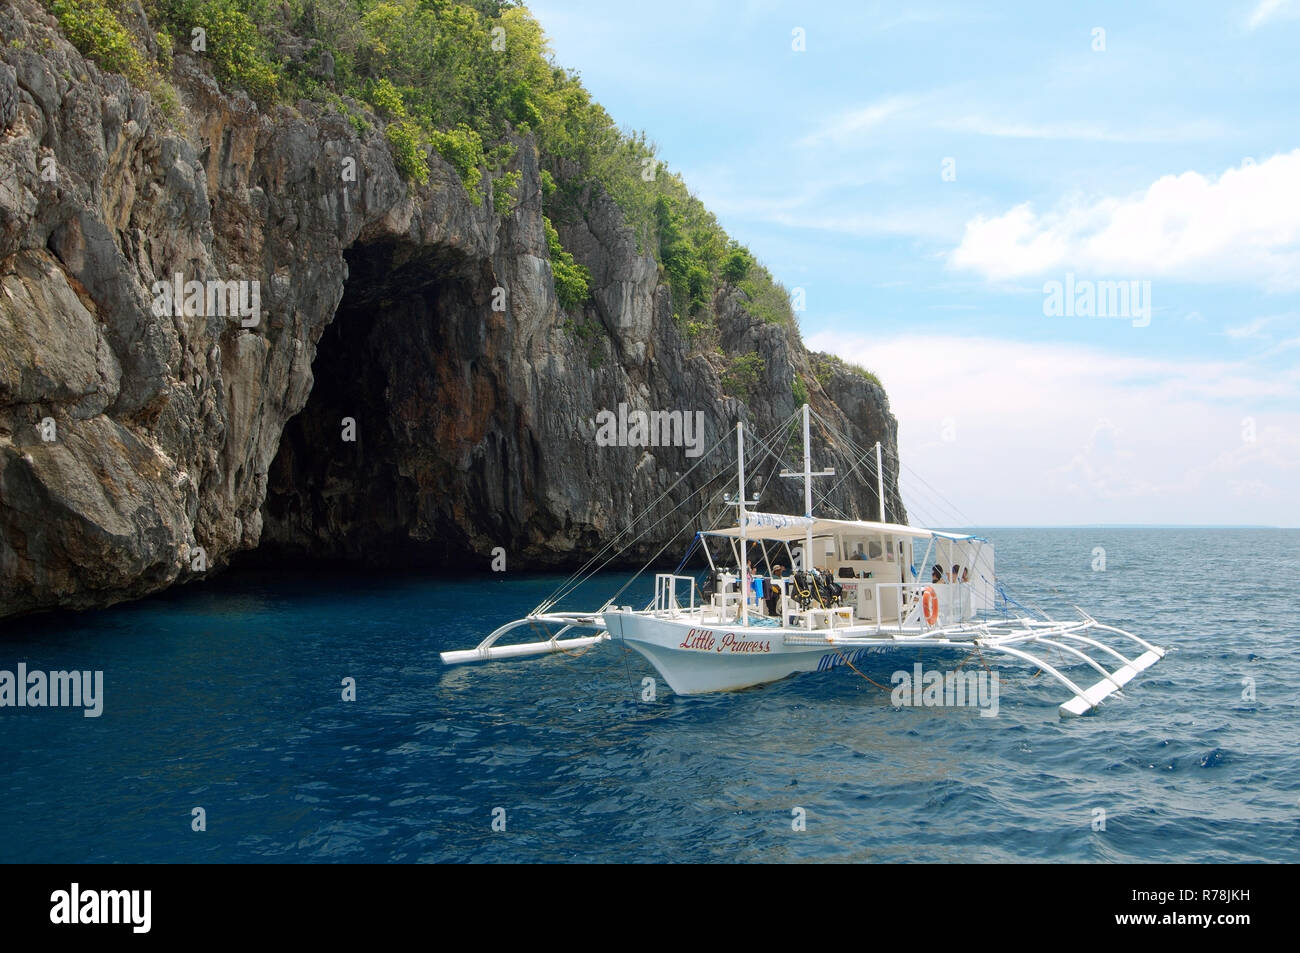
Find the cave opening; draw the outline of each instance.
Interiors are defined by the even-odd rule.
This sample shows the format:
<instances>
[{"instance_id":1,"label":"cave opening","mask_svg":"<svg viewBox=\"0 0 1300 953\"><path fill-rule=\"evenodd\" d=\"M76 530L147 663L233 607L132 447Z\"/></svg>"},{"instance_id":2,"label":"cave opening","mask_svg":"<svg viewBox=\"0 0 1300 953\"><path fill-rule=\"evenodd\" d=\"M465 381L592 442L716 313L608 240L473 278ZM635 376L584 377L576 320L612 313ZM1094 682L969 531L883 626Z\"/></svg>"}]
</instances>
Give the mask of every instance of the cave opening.
<instances>
[{"instance_id":1,"label":"cave opening","mask_svg":"<svg viewBox=\"0 0 1300 953\"><path fill-rule=\"evenodd\" d=\"M341 302L317 343L312 368L313 384L304 408L287 423L268 475L260 546L240 561L256 563L333 562L384 567L447 567L462 562L471 548L455 488L475 480L477 435L465 425L488 411L486 406L475 407L475 394L483 389L484 316L493 284L490 271L454 248L385 243L358 243L345 252L348 273Z\"/></svg>"}]
</instances>

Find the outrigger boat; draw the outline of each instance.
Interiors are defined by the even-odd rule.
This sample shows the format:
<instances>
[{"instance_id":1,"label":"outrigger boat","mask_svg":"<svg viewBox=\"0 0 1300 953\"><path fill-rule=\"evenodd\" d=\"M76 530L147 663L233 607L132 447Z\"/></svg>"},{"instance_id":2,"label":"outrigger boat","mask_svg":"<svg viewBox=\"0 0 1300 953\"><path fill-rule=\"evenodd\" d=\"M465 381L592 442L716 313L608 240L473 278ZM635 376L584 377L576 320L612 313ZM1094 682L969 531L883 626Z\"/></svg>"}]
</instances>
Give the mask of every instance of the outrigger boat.
<instances>
[{"instance_id":1,"label":"outrigger boat","mask_svg":"<svg viewBox=\"0 0 1300 953\"><path fill-rule=\"evenodd\" d=\"M675 693L686 695L743 689L804 672L820 672L900 648L1010 657L1040 670L1061 683L1072 696L1058 708L1063 717L1089 713L1166 654L1165 650L1132 633L1101 623L1076 606L1079 619L1035 618L1016 602L1020 616L1005 615L1011 600L994 573L994 546L982 537L887 522L880 443L874 445L880 521L820 518L813 515L813 478L834 475L834 470L812 471L809 435L810 407L803 405L803 473L782 471L781 477L803 477L805 512L801 517L749 509L758 499L745 500L744 424L736 424L738 493L725 501L737 507L736 526L698 531L691 545L700 544L710 569L701 588L695 575L656 573L653 601L642 610L609 601L594 612L559 612L554 595L523 618L500 626L473 649L440 653L445 665L502 660L585 650L615 639L646 657ZM555 629L548 639L520 644L498 644L503 636L520 627ZM1078 683L1078 669L1100 677L1087 688ZM776 566L796 567L791 576L782 576ZM733 568L756 564L744 577ZM728 560L716 561L710 543Z\"/></svg>"}]
</instances>

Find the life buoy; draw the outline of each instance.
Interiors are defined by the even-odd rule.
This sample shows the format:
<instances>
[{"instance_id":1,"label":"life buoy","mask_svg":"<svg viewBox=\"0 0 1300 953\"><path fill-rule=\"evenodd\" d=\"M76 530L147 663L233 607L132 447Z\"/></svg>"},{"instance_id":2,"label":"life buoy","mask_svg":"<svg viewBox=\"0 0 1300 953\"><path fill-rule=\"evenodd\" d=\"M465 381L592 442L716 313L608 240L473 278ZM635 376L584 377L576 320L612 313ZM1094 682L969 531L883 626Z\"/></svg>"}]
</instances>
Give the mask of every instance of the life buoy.
<instances>
[{"instance_id":1,"label":"life buoy","mask_svg":"<svg viewBox=\"0 0 1300 953\"><path fill-rule=\"evenodd\" d=\"M922 607L923 613L928 624L933 625L938 621L939 615L939 601L936 592L933 587L928 585L923 589L922 602Z\"/></svg>"}]
</instances>

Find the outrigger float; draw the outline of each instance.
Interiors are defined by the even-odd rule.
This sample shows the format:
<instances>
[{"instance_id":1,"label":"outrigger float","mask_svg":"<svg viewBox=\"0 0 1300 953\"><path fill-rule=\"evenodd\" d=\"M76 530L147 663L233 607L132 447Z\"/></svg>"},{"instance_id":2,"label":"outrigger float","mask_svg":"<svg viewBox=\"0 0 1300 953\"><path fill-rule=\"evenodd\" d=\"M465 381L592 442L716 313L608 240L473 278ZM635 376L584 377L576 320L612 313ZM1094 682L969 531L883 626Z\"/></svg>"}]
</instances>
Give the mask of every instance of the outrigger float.
<instances>
[{"instance_id":1,"label":"outrigger float","mask_svg":"<svg viewBox=\"0 0 1300 953\"><path fill-rule=\"evenodd\" d=\"M643 655L677 694L689 695L743 689L804 672L820 672L846 664L851 667L869 654L907 649L1009 657L1037 668L1067 687L1072 697L1059 706L1062 717L1088 714L1167 653L1133 633L1099 622L1077 607L1078 619L1036 618L1008 595L994 573L994 546L982 537L887 522L880 443L874 445L880 522L814 517L813 478L835 475L833 470L812 471L809 436L810 407L803 405L803 472L782 471L780 476L804 478L805 515L772 514L747 508L759 500L745 500L745 428L737 423L737 495L724 498L738 513L735 527L697 531L691 549L700 544L709 568L702 587L694 575L656 573L653 601L642 610L613 603L628 585L594 612L554 612L556 603L602 567L594 564L617 539L524 618L500 626L473 649L441 653L443 663L450 665L584 651L615 639ZM501 645L502 636L522 627L551 634L545 640ZM855 450L852 442L814 411L819 422ZM1086 688L1077 681L1080 671L1100 677ZM732 559L716 562L710 543ZM744 581L734 568L752 566ZM789 577L779 571L784 565L797 568ZM1023 614L1008 616L1010 604Z\"/></svg>"}]
</instances>

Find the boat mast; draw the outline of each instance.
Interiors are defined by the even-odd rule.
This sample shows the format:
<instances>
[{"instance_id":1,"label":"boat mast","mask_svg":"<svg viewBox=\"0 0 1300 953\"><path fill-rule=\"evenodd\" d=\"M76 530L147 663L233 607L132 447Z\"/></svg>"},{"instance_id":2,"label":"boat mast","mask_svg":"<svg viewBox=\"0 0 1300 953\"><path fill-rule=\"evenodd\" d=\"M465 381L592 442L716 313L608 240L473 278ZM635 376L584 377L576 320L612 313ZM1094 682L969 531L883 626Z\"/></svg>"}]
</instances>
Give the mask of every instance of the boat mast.
<instances>
[{"instance_id":1,"label":"boat mast","mask_svg":"<svg viewBox=\"0 0 1300 953\"><path fill-rule=\"evenodd\" d=\"M738 516L740 532L740 560L741 564L738 568L738 579L740 587L742 614L742 626L748 626L748 615L749 581L747 577L747 556L745 498L744 451L743 421L737 421L738 482Z\"/></svg>"},{"instance_id":2,"label":"boat mast","mask_svg":"<svg viewBox=\"0 0 1300 953\"><path fill-rule=\"evenodd\" d=\"M806 527L803 567L804 572L811 572L813 567L812 562L812 480L810 445L810 414L809 405L805 403L802 408L804 463L805 515L808 520Z\"/></svg>"},{"instance_id":3,"label":"boat mast","mask_svg":"<svg viewBox=\"0 0 1300 953\"><path fill-rule=\"evenodd\" d=\"M887 523L885 511L885 501L883 487L882 453L881 442L877 441L875 446L878 482L878 494L880 517L880 523Z\"/></svg>"},{"instance_id":4,"label":"boat mast","mask_svg":"<svg viewBox=\"0 0 1300 953\"><path fill-rule=\"evenodd\" d=\"M811 468L810 425L810 406L806 403L802 406L803 426L804 465L802 474L794 471L782 470L780 476L784 478L803 478L805 491L805 515L807 519L801 569L808 572L814 568L812 549L813 530L812 517L812 486L811 481L814 477L831 476L835 475L835 468L829 467L814 473Z\"/></svg>"}]
</instances>

